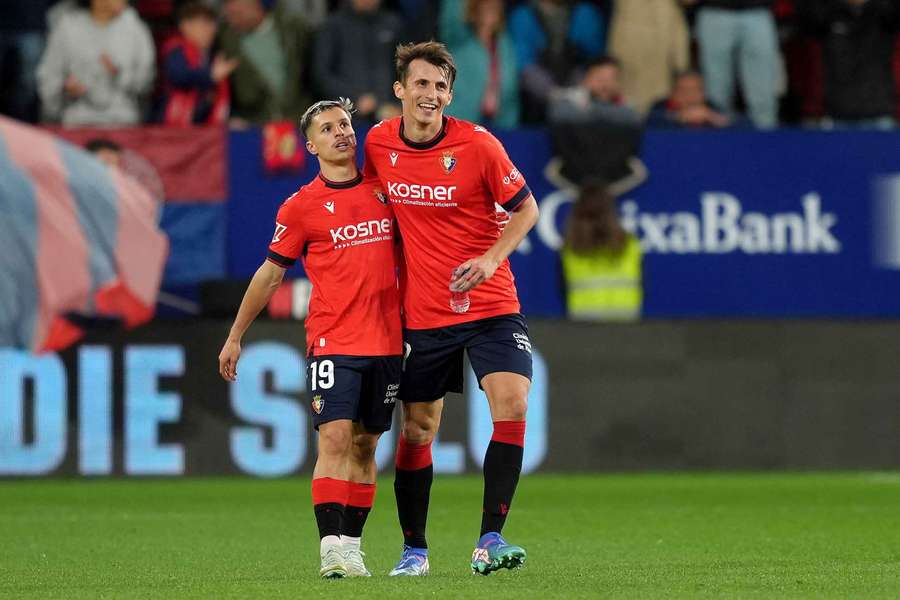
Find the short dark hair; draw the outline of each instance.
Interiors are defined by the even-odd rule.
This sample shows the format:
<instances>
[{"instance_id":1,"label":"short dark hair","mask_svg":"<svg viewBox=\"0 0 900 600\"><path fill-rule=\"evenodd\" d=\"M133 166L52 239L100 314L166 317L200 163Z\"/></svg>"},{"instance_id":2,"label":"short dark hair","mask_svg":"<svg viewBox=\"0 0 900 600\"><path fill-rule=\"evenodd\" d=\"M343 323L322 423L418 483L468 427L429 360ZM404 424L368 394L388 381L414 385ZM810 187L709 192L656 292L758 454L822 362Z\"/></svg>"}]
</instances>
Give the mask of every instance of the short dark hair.
<instances>
[{"instance_id":1,"label":"short dark hair","mask_svg":"<svg viewBox=\"0 0 900 600\"><path fill-rule=\"evenodd\" d=\"M185 3L178 8L176 21L177 23L198 17L203 17L216 22L218 18L217 12L210 6L204 2L197 0L193 0Z\"/></svg>"},{"instance_id":2,"label":"short dark hair","mask_svg":"<svg viewBox=\"0 0 900 600\"><path fill-rule=\"evenodd\" d=\"M592 60L586 65L585 72L595 67L613 66L617 69L621 70L621 63L616 57L605 55Z\"/></svg>"},{"instance_id":3,"label":"short dark hair","mask_svg":"<svg viewBox=\"0 0 900 600\"><path fill-rule=\"evenodd\" d=\"M703 79L703 75L701 71L697 69L690 68L685 70L680 71L675 74L674 80L677 81L683 78L690 77L697 77Z\"/></svg>"},{"instance_id":4,"label":"short dark hair","mask_svg":"<svg viewBox=\"0 0 900 600\"><path fill-rule=\"evenodd\" d=\"M443 43L432 40L416 44L411 43L397 45L395 59L397 79L401 84L405 84L408 69L411 62L417 59L424 60L441 70L447 80L449 88L452 90L457 71L454 59Z\"/></svg>"},{"instance_id":5,"label":"short dark hair","mask_svg":"<svg viewBox=\"0 0 900 600\"><path fill-rule=\"evenodd\" d=\"M91 153L95 154L100 151L105 150L116 152L121 152L122 148L119 144L107 138L93 138L84 144L84 149Z\"/></svg>"},{"instance_id":6,"label":"short dark hair","mask_svg":"<svg viewBox=\"0 0 900 600\"><path fill-rule=\"evenodd\" d=\"M300 120L300 129L304 136L308 138L307 131L312 124L313 119L321 113L334 108L341 108L348 116L352 121L352 116L355 111L352 101L346 98L340 98L337 100L324 100L317 102L311 106L305 111Z\"/></svg>"}]
</instances>

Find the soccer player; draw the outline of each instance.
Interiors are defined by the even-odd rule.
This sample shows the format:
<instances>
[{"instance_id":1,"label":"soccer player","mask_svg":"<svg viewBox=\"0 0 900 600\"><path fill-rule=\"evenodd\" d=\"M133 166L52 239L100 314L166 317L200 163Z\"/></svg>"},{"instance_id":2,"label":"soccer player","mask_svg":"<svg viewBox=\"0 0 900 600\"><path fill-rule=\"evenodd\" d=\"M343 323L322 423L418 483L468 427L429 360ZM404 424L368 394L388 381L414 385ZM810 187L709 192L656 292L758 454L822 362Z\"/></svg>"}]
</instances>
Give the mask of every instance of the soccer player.
<instances>
[{"instance_id":1,"label":"soccer player","mask_svg":"<svg viewBox=\"0 0 900 600\"><path fill-rule=\"evenodd\" d=\"M309 152L318 156L320 175L285 201L278 211L274 234L267 257L251 281L219 358L219 371L226 380L235 381L242 336L281 283L285 271L300 257L313 286L306 323L307 389L311 402L313 424L318 431L318 454L312 481L312 499L320 535L321 573L322 577L371 576L364 564L360 544L362 530L373 503L376 477L375 450L380 434L389 429L399 383L402 346L396 252L392 216L377 180L364 181L355 163L356 139L351 123L352 103L346 100L317 102L305 112L300 123Z\"/></svg>"},{"instance_id":2,"label":"soccer player","mask_svg":"<svg viewBox=\"0 0 900 600\"><path fill-rule=\"evenodd\" d=\"M527 555L522 548L507 543L501 535L519 478L523 455L527 399L532 372L531 347L507 258L537 221L538 209L530 190L498 140L481 126L442 115L451 100L456 69L451 55L441 43L428 42L397 47L396 59L397 77L393 90L402 103L402 116L382 122L370 131L365 142L365 174L377 174L385 188L403 238L404 363L400 391L403 408L402 430L396 456L395 492L404 541L403 555L391 575L426 575L429 568L425 527L433 474L431 445L439 426L446 392L462 392L464 350L489 401L494 429L484 460L484 487L481 535L472 556L472 570L481 574L521 565ZM512 214L502 232L496 217L495 202Z\"/></svg>"}]
</instances>

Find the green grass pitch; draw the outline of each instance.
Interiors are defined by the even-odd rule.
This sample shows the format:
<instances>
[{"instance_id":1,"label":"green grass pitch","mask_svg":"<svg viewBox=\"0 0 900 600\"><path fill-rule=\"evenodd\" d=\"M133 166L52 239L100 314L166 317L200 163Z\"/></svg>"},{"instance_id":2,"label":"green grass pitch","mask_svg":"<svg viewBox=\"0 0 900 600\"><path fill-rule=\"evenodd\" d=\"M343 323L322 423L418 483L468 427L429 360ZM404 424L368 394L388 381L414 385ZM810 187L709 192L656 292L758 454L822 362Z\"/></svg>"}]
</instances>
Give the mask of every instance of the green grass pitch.
<instances>
[{"instance_id":1,"label":"green grass pitch","mask_svg":"<svg viewBox=\"0 0 900 600\"><path fill-rule=\"evenodd\" d=\"M372 579L325 581L318 578L318 542L309 499L309 479L263 481L247 479L0 481L0 598L424 598L725 597L900 598L900 475L884 473L848 474L657 474L523 477L505 532L507 539L526 548L530 556L524 569L482 577L469 574L469 560L480 518L481 478L438 477L434 484L429 527L432 573L423 579L389 579L386 574L398 556L401 542L396 519L390 473L384 476L363 540Z\"/></svg>"}]
</instances>

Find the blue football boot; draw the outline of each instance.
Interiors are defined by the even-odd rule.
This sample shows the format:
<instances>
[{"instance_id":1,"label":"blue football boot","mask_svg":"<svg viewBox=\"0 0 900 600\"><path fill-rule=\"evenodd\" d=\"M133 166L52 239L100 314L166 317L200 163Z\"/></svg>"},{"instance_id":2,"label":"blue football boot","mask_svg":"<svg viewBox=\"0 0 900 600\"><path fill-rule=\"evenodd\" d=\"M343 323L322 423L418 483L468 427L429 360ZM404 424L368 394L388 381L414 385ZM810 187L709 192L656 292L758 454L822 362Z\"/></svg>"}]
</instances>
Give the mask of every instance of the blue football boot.
<instances>
[{"instance_id":1,"label":"blue football boot","mask_svg":"<svg viewBox=\"0 0 900 600\"><path fill-rule=\"evenodd\" d=\"M389 572L389 576L424 576L428 574L429 570L428 554L427 549L409 547L411 546L403 545L403 552L399 561L395 567Z\"/></svg>"}]
</instances>

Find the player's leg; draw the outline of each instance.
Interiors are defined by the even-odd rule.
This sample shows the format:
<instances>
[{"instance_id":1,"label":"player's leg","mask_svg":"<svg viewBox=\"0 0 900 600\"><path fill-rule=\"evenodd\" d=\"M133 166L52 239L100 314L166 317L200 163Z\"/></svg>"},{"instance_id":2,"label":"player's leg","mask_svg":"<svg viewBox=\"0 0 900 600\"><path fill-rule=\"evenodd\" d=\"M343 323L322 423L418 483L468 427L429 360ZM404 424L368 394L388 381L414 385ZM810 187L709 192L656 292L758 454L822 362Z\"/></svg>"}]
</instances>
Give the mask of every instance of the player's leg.
<instances>
[{"instance_id":1,"label":"player's leg","mask_svg":"<svg viewBox=\"0 0 900 600\"><path fill-rule=\"evenodd\" d=\"M401 423L401 432L396 454L394 486L398 515L404 539L404 553L396 567L391 571L390 575L425 575L428 570L426 528L431 486L433 481L432 442L439 428L443 405L443 398L429 402L408 402L403 404Z\"/></svg>"},{"instance_id":2,"label":"player's leg","mask_svg":"<svg viewBox=\"0 0 900 600\"><path fill-rule=\"evenodd\" d=\"M400 383L401 356L366 358L358 410L358 417L353 427L353 442L349 459L350 485L350 497L345 515L342 540L349 576L372 576L365 566L361 543L363 529L374 502L376 487L377 467L375 459L376 447L382 433L390 429Z\"/></svg>"},{"instance_id":3,"label":"player's leg","mask_svg":"<svg viewBox=\"0 0 900 600\"><path fill-rule=\"evenodd\" d=\"M360 423L353 423L353 440L349 460L349 472L350 490L348 504L345 511L341 539L347 565L349 577L371 576L364 563L361 545L362 532L373 505L376 489L377 466L375 460L375 452L381 433L371 433Z\"/></svg>"},{"instance_id":4,"label":"player's leg","mask_svg":"<svg viewBox=\"0 0 900 600\"><path fill-rule=\"evenodd\" d=\"M444 396L449 391L462 392L463 347L457 326L433 330L408 330L404 331L405 349L399 394L403 402L400 437L397 448L394 486L399 519L404 538L404 550L400 560L389 575L425 575L429 569L427 545L425 533L433 474L431 446L440 425Z\"/></svg>"},{"instance_id":5,"label":"player's leg","mask_svg":"<svg viewBox=\"0 0 900 600\"><path fill-rule=\"evenodd\" d=\"M353 420L357 417L362 380L362 376L355 357L326 356L309 358L307 368L307 391L311 399L312 421L318 433L318 454L312 481L312 498L320 536L321 576L331 578L346 577L347 571L340 536L342 531L344 514L350 492L350 468L349 463L353 437Z\"/></svg>"},{"instance_id":6,"label":"player's leg","mask_svg":"<svg viewBox=\"0 0 900 600\"><path fill-rule=\"evenodd\" d=\"M484 487L482 521L479 541L472 557L472 567L475 572L487 574L500 568L513 568L522 564L526 556L524 549L505 542L501 533L512 504L522 467L528 395L532 370L531 361L531 348L524 319L515 315L486 321L483 329L469 346L469 356L481 386L488 397L494 428L483 462Z\"/></svg>"},{"instance_id":7,"label":"player's leg","mask_svg":"<svg viewBox=\"0 0 900 600\"><path fill-rule=\"evenodd\" d=\"M484 458L484 498L481 535L491 532L501 533L518 483L523 459L528 392L530 388L530 380L518 373L496 372L482 378L482 385L489 401L494 430Z\"/></svg>"},{"instance_id":8,"label":"player's leg","mask_svg":"<svg viewBox=\"0 0 900 600\"><path fill-rule=\"evenodd\" d=\"M343 519L350 492L348 459L352 443L352 422L347 418L319 424L318 453L312 481L312 497L320 538L320 556L321 560L320 575L329 578L339 578L348 575L340 538L343 525Z\"/></svg>"}]
</instances>

